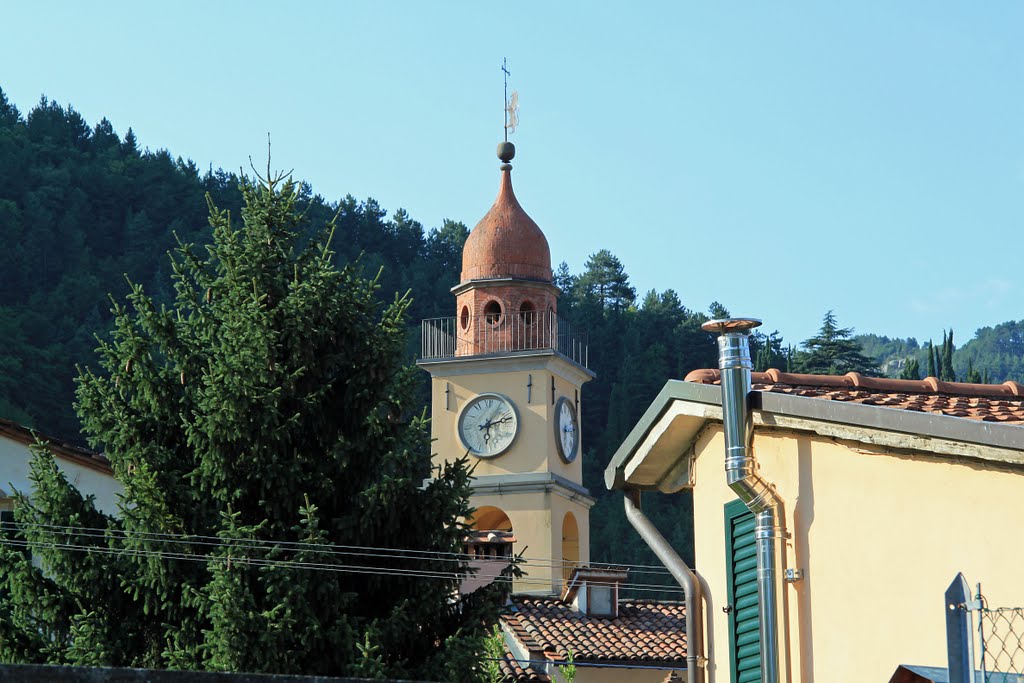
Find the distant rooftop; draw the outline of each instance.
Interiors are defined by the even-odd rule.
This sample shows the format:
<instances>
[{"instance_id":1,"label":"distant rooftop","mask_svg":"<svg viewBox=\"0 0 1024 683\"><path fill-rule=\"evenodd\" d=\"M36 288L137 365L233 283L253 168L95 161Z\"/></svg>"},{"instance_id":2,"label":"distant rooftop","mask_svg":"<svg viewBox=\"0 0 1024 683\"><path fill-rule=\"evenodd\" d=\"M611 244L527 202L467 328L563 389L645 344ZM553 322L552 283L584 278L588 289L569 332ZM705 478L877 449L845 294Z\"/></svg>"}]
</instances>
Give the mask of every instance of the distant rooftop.
<instances>
[{"instance_id":1,"label":"distant rooftop","mask_svg":"<svg viewBox=\"0 0 1024 683\"><path fill-rule=\"evenodd\" d=\"M511 612L503 617L518 642L529 652L541 652L546 659L559 662L564 661L571 647L576 663L607 663L663 666L667 668L686 667L685 607L682 603L639 600L623 600L619 602L619 615L615 618L590 616L557 598L514 594L511 598Z\"/></svg>"}]
</instances>

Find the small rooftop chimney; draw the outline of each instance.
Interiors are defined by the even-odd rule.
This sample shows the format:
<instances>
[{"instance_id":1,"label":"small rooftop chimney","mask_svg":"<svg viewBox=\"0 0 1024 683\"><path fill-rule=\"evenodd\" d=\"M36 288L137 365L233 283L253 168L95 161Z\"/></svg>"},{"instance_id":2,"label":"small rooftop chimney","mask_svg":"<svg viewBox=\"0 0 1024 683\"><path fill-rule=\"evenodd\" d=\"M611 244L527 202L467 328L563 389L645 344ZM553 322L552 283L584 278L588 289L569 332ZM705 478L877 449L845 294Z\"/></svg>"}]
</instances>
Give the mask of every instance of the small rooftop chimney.
<instances>
[{"instance_id":1,"label":"small rooftop chimney","mask_svg":"<svg viewBox=\"0 0 1024 683\"><path fill-rule=\"evenodd\" d=\"M625 582L628 573L625 569L578 567L574 571L566 585L562 598L563 603L571 604L579 611L588 616L614 618L618 617L619 588Z\"/></svg>"},{"instance_id":2,"label":"small rooftop chimney","mask_svg":"<svg viewBox=\"0 0 1024 683\"><path fill-rule=\"evenodd\" d=\"M470 572L460 585L460 593L465 595L493 582L510 562L513 554L513 544L517 541L512 531L494 530L474 530L469 533L464 542L463 549L469 560Z\"/></svg>"}]
</instances>

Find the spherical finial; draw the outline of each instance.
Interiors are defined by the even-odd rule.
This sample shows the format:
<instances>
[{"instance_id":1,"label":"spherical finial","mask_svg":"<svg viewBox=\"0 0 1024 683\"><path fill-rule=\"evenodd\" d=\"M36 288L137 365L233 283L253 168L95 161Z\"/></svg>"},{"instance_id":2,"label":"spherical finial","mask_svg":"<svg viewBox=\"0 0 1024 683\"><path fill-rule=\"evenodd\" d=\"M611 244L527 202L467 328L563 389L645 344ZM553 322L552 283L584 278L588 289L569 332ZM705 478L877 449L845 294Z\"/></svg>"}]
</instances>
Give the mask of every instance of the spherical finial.
<instances>
[{"instance_id":1,"label":"spherical finial","mask_svg":"<svg viewBox=\"0 0 1024 683\"><path fill-rule=\"evenodd\" d=\"M513 143L506 141L498 143L497 150L497 155L500 160L506 164L510 162L515 157L515 147Z\"/></svg>"}]
</instances>

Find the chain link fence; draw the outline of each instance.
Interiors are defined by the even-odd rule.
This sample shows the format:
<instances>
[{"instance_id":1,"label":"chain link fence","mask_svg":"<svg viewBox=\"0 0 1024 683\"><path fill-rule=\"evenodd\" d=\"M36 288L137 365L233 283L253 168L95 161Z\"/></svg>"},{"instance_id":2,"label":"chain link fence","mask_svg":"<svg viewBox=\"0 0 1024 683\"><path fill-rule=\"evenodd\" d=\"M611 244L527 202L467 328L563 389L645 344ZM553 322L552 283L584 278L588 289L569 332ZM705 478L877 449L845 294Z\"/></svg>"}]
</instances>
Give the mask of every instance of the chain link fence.
<instances>
[{"instance_id":1,"label":"chain link fence","mask_svg":"<svg viewBox=\"0 0 1024 683\"><path fill-rule=\"evenodd\" d=\"M946 624L947 628L948 680L952 683L1024 683L1024 607L990 607L981 590L981 584L977 584L973 595L963 575L959 574L947 590L945 597L948 609Z\"/></svg>"},{"instance_id":2,"label":"chain link fence","mask_svg":"<svg viewBox=\"0 0 1024 683\"><path fill-rule=\"evenodd\" d=\"M1024 608L988 608L985 599L981 596L981 606L978 611L980 621L978 629L979 638L981 671L985 677L985 683L989 683L990 678L989 674L1016 674L1020 681L1024 682ZM1001 680L1014 680L1003 676Z\"/></svg>"}]
</instances>

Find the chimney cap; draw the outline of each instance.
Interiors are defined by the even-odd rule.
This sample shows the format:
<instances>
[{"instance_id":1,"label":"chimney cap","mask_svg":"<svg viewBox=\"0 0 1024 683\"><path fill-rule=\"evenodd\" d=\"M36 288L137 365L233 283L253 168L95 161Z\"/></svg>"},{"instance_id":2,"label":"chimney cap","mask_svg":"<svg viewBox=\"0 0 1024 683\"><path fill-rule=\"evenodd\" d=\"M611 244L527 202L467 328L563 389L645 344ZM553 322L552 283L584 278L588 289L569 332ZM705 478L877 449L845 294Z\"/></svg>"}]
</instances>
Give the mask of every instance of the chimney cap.
<instances>
[{"instance_id":1,"label":"chimney cap","mask_svg":"<svg viewBox=\"0 0 1024 683\"><path fill-rule=\"evenodd\" d=\"M732 317L712 320L703 323L701 327L704 331L711 332L717 332L723 334L745 332L760 326L762 323L761 319L751 318Z\"/></svg>"}]
</instances>

